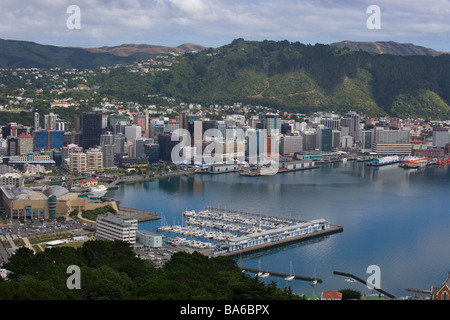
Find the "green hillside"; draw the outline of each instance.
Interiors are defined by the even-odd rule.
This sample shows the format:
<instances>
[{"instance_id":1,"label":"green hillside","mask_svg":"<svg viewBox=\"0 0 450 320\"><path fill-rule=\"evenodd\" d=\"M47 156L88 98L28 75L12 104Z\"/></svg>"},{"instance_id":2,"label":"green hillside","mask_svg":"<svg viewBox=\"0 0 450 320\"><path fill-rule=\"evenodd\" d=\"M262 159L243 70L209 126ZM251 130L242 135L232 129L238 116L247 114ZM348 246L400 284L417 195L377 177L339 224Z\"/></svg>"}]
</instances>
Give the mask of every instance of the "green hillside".
<instances>
[{"instance_id":1,"label":"green hillside","mask_svg":"<svg viewBox=\"0 0 450 320\"><path fill-rule=\"evenodd\" d=\"M264 41L260 42L237 39L230 44L216 49L210 49L198 54L186 55L169 73L159 74L155 79L154 85L157 92L182 99L205 104L214 103L232 103L238 101L275 107L286 111L309 112L320 110L331 110L344 112L350 110L362 111L368 115L418 116L450 119L450 56L445 54L437 57L427 56L405 56L381 55L318 44L313 46L285 41Z\"/></svg>"},{"instance_id":2,"label":"green hillside","mask_svg":"<svg viewBox=\"0 0 450 320\"><path fill-rule=\"evenodd\" d=\"M450 54L405 56L373 53L365 51L321 44L306 45L299 42L279 41L248 41L237 39L230 44L217 48L208 48L196 53L189 53L179 56L168 71L142 74L129 72L126 63L138 58L136 56L120 57L107 53L93 53L82 49L45 46L27 42L0 40L0 67L35 67L46 68L56 66L63 68L94 68L98 66L109 66L121 62L124 68L113 68L107 73L99 73L94 77L87 77L88 84L98 87L97 93L125 101L135 101L149 104L147 96L157 94L189 103L210 104L231 104L239 102L276 108L281 111L307 113L320 110L342 112L352 110L361 112L369 116L423 117L429 119L450 119ZM24 81L16 77L7 77L1 80L9 90L24 87ZM39 88L47 85L35 80L33 86Z\"/></svg>"},{"instance_id":3,"label":"green hillside","mask_svg":"<svg viewBox=\"0 0 450 320\"><path fill-rule=\"evenodd\" d=\"M93 53L80 48L56 47L58 46L42 45L31 42L0 39L0 68L27 68L31 67L40 68L55 68L53 67L84 69L94 68L100 66L107 66L132 61L132 58L124 57L119 57L109 53Z\"/></svg>"}]
</instances>

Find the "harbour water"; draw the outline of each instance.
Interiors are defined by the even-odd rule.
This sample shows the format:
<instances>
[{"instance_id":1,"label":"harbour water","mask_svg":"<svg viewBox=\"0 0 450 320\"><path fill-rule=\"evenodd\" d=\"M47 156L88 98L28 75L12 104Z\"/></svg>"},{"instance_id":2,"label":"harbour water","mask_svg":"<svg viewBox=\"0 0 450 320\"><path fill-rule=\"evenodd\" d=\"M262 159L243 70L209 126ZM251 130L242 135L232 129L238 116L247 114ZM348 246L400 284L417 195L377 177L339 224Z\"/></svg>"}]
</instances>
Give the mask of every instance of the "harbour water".
<instances>
[{"instance_id":1,"label":"harbour water","mask_svg":"<svg viewBox=\"0 0 450 320\"><path fill-rule=\"evenodd\" d=\"M283 278L272 276L260 280L268 283L274 281L281 289L289 285L296 294L308 294L350 288L365 294L376 293L360 283L347 283L342 276L334 275L333 271L350 273L367 280L372 274L367 272L368 266L377 265L380 269L380 285L383 290L398 297L416 294L403 289L410 288L429 290L433 286L439 286L446 278L450 269L450 171L448 167L432 166L420 169L402 169L396 164L379 167L369 167L365 162L350 161L346 163L336 163L324 164L315 169L285 173L271 176L248 177L233 173L217 175L193 175L126 184L121 184L117 190L110 190L106 195L122 202L122 206L157 212L163 218L159 221L141 223L138 228L153 231L162 224L182 224L182 212L186 210L202 210L207 206L301 220L326 219L332 224L343 226L343 232L258 252L238 258L237 263L244 267L290 273L290 262L296 275L321 278L323 282L312 287L309 282L298 280L285 282Z\"/></svg>"}]
</instances>

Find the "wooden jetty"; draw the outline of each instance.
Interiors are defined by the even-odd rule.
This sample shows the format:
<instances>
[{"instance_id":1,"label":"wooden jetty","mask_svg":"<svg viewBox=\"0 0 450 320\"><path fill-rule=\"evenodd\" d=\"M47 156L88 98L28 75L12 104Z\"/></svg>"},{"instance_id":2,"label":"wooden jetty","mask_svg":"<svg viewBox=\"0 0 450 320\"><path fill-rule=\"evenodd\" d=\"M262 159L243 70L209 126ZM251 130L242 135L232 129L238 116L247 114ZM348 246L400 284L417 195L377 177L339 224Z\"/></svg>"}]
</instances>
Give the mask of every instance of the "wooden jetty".
<instances>
[{"instance_id":1,"label":"wooden jetty","mask_svg":"<svg viewBox=\"0 0 450 320\"><path fill-rule=\"evenodd\" d=\"M286 277L291 276L291 274L279 272L263 270L251 268L244 267L240 267L240 269L245 271L252 272L256 274L260 272L264 273L268 273L272 276L276 276L285 278ZM305 281L309 281L311 282L317 280L318 283L322 283L322 279L318 278L304 276L298 275L293 275L295 280L296 279Z\"/></svg>"},{"instance_id":2,"label":"wooden jetty","mask_svg":"<svg viewBox=\"0 0 450 320\"><path fill-rule=\"evenodd\" d=\"M367 287L367 282L364 280L354 275L353 274L336 271L332 272L337 275L346 276L358 281L366 285ZM397 298L393 295L385 291L380 288L372 288L375 290L393 299L395 299Z\"/></svg>"}]
</instances>

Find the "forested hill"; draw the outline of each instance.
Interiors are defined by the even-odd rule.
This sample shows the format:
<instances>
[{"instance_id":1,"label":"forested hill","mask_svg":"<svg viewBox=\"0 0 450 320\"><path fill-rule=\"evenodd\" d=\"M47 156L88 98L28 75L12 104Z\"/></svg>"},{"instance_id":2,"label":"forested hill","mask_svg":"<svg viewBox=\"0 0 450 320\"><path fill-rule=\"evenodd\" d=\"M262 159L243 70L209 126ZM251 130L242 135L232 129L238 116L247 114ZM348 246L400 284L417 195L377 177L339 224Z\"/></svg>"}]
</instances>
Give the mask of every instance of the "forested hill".
<instances>
[{"instance_id":1,"label":"forested hill","mask_svg":"<svg viewBox=\"0 0 450 320\"><path fill-rule=\"evenodd\" d=\"M450 118L450 55L444 54L436 57L428 56L407 56L383 55L319 44L307 45L298 42L280 41L246 41L242 39L236 39L230 44L214 49L210 48L197 54L189 54L173 67L171 72L159 74L154 83L156 92L203 104L240 102L272 106L286 111L309 112L320 110L332 110L340 112L350 110L360 111L370 115L387 115L405 117L440 118L445 119Z\"/></svg>"},{"instance_id":2,"label":"forested hill","mask_svg":"<svg viewBox=\"0 0 450 320\"><path fill-rule=\"evenodd\" d=\"M389 54L405 56L416 55L428 55L435 56L446 53L421 46L419 46L409 43L400 43L392 41L378 41L374 42L362 41L347 41L343 41L329 44L332 46L335 46L343 48L347 47L347 48L355 50L360 50L382 54Z\"/></svg>"}]
</instances>

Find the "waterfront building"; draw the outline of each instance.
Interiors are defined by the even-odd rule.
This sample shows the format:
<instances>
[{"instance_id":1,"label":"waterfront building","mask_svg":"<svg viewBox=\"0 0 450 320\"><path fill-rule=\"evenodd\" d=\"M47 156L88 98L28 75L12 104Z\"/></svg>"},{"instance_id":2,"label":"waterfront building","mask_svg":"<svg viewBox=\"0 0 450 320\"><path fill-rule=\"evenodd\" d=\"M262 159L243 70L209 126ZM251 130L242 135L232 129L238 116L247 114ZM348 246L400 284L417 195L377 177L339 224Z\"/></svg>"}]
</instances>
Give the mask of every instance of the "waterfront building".
<instances>
[{"instance_id":1,"label":"waterfront building","mask_svg":"<svg viewBox=\"0 0 450 320\"><path fill-rule=\"evenodd\" d=\"M303 139L303 151L311 151L316 149L316 133L311 131L305 131L302 133Z\"/></svg>"},{"instance_id":2,"label":"waterfront building","mask_svg":"<svg viewBox=\"0 0 450 320\"><path fill-rule=\"evenodd\" d=\"M12 220L21 218L25 220L36 219L54 219L58 217L62 217L67 218L70 212L74 210L80 211L85 210L91 210L108 205L116 209L117 205L114 201L98 202L94 202L87 197L83 197L78 193L71 192L63 187L54 185L52 186L46 186L42 188L33 188L6 186L0 186L2 203L5 211Z\"/></svg>"},{"instance_id":3,"label":"waterfront building","mask_svg":"<svg viewBox=\"0 0 450 320\"><path fill-rule=\"evenodd\" d=\"M307 222L301 222L283 227L267 230L260 232L243 235L244 236L230 238L226 242L217 244L220 249L227 252L232 252L237 250L246 249L259 245L266 245L271 243L275 243L280 240L290 238L301 236L323 230L329 229L331 226L329 222L323 219L318 219Z\"/></svg>"},{"instance_id":4,"label":"waterfront building","mask_svg":"<svg viewBox=\"0 0 450 320\"><path fill-rule=\"evenodd\" d=\"M163 236L160 234L154 233L147 230L138 230L136 233L136 242L142 244L144 248L153 248L162 247L163 245Z\"/></svg>"},{"instance_id":5,"label":"waterfront building","mask_svg":"<svg viewBox=\"0 0 450 320\"><path fill-rule=\"evenodd\" d=\"M345 150L350 149L353 147L353 138L349 135L343 135L341 138L341 148Z\"/></svg>"},{"instance_id":6,"label":"waterfront building","mask_svg":"<svg viewBox=\"0 0 450 320\"><path fill-rule=\"evenodd\" d=\"M2 195L2 201L4 209L10 219L43 219L48 216L48 198L40 191L36 191L30 188L19 187L19 188L8 186L0 186L0 188Z\"/></svg>"},{"instance_id":7,"label":"waterfront building","mask_svg":"<svg viewBox=\"0 0 450 320\"><path fill-rule=\"evenodd\" d=\"M433 130L432 135L432 146L438 148L445 148L445 145L450 142L450 133L448 127L444 128L438 128Z\"/></svg>"},{"instance_id":8,"label":"waterfront building","mask_svg":"<svg viewBox=\"0 0 450 320\"><path fill-rule=\"evenodd\" d=\"M339 130L332 130L332 149L337 149L341 147L341 131Z\"/></svg>"},{"instance_id":9,"label":"waterfront building","mask_svg":"<svg viewBox=\"0 0 450 320\"><path fill-rule=\"evenodd\" d=\"M331 128L327 128L322 125L321 125L317 128L316 133L316 148L317 148L321 151L329 152L332 148L332 142L333 138L332 134L332 130Z\"/></svg>"},{"instance_id":10,"label":"waterfront building","mask_svg":"<svg viewBox=\"0 0 450 320\"><path fill-rule=\"evenodd\" d=\"M315 165L314 161L308 160L296 160L294 161L280 161L280 168L282 169L291 170L302 169L311 168L315 166Z\"/></svg>"},{"instance_id":11,"label":"waterfront building","mask_svg":"<svg viewBox=\"0 0 450 320\"><path fill-rule=\"evenodd\" d=\"M364 130L363 132L362 130L361 141L361 152L368 152L372 151L372 143L373 131L371 130Z\"/></svg>"},{"instance_id":12,"label":"waterfront building","mask_svg":"<svg viewBox=\"0 0 450 320\"><path fill-rule=\"evenodd\" d=\"M412 146L410 142L410 132L405 130L380 130L375 130L375 134L373 146L373 152L378 154L403 155L409 155L412 150Z\"/></svg>"},{"instance_id":13,"label":"waterfront building","mask_svg":"<svg viewBox=\"0 0 450 320\"><path fill-rule=\"evenodd\" d=\"M97 240L119 240L127 242L133 245L136 243L136 234L138 227L138 220L131 217L125 216L121 216L109 215L111 216L101 217L97 218L96 235Z\"/></svg>"},{"instance_id":14,"label":"waterfront building","mask_svg":"<svg viewBox=\"0 0 450 320\"><path fill-rule=\"evenodd\" d=\"M239 169L239 165L237 164L211 164L208 169L208 172L213 173L220 173L235 172Z\"/></svg>"},{"instance_id":15,"label":"waterfront building","mask_svg":"<svg viewBox=\"0 0 450 320\"><path fill-rule=\"evenodd\" d=\"M282 136L280 140L280 154L284 156L287 155L298 152L302 152L303 150L303 136L299 135L300 136L291 136L285 135L287 136Z\"/></svg>"}]
</instances>

